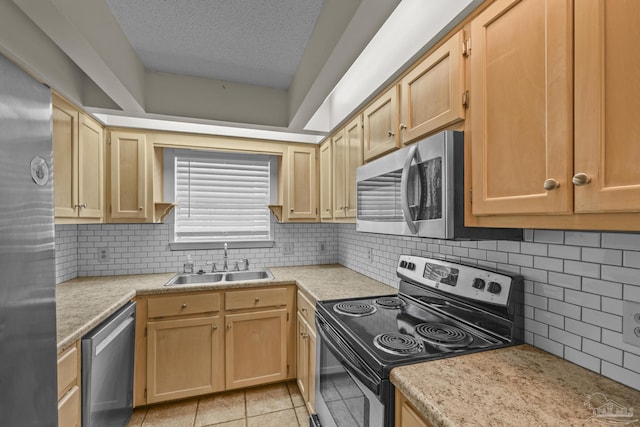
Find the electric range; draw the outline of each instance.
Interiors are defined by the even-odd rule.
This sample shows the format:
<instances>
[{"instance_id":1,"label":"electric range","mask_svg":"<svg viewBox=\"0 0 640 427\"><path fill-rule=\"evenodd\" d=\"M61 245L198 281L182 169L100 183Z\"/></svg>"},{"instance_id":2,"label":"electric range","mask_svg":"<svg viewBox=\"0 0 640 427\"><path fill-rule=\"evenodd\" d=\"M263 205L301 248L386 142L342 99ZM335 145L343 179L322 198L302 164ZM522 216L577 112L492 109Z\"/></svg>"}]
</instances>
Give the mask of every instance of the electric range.
<instances>
[{"instance_id":1,"label":"electric range","mask_svg":"<svg viewBox=\"0 0 640 427\"><path fill-rule=\"evenodd\" d=\"M398 366L519 344L523 341L522 297L523 289L521 278L443 260L401 255L397 265L397 274L401 280L397 294L378 297L345 299L318 302L316 308L317 344L316 401L317 416L312 416L312 425L332 426L393 426L394 406L393 388L389 380L391 370Z\"/></svg>"}]
</instances>

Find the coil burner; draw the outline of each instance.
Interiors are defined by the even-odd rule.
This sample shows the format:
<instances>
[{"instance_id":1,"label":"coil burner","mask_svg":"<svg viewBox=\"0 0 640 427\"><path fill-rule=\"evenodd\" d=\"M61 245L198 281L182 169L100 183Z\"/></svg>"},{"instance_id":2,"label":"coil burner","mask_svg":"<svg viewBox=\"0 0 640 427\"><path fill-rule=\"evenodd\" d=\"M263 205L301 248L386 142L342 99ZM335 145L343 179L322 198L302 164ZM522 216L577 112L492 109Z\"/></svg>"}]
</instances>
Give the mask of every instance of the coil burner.
<instances>
[{"instance_id":1,"label":"coil burner","mask_svg":"<svg viewBox=\"0 0 640 427\"><path fill-rule=\"evenodd\" d=\"M410 355L422 352L424 348L424 345L413 337L412 336L400 333L384 333L376 336L374 339L374 345L380 349L391 354L402 355Z\"/></svg>"},{"instance_id":2,"label":"coil burner","mask_svg":"<svg viewBox=\"0 0 640 427\"><path fill-rule=\"evenodd\" d=\"M359 317L368 315L372 314L376 311L376 307L370 304L365 303L353 302L342 302L334 305L333 310L338 313L350 316Z\"/></svg>"},{"instance_id":3,"label":"coil burner","mask_svg":"<svg viewBox=\"0 0 640 427\"><path fill-rule=\"evenodd\" d=\"M464 331L454 326L441 323L423 323L415 326L415 332L418 337L433 345L442 346L450 348L455 348L464 347L470 344L473 340L472 336Z\"/></svg>"},{"instance_id":4,"label":"coil burner","mask_svg":"<svg viewBox=\"0 0 640 427\"><path fill-rule=\"evenodd\" d=\"M374 300L374 304L375 304L383 308L390 309L397 309L401 308L406 305L403 300L398 297L382 297Z\"/></svg>"}]
</instances>

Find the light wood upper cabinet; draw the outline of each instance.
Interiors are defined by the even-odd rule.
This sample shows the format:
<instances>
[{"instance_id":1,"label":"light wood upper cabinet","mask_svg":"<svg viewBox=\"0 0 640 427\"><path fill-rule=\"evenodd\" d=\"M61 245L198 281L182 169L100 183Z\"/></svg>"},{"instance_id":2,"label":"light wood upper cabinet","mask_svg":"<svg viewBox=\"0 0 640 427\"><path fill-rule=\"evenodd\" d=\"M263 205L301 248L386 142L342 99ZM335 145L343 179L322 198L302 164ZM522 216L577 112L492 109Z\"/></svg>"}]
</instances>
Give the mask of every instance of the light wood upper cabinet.
<instances>
[{"instance_id":1,"label":"light wood upper cabinet","mask_svg":"<svg viewBox=\"0 0 640 427\"><path fill-rule=\"evenodd\" d=\"M104 143L102 126L54 94L53 99L53 140L55 216L58 223L67 223L100 222L104 217L103 201L104 197Z\"/></svg>"},{"instance_id":2,"label":"light wood upper cabinet","mask_svg":"<svg viewBox=\"0 0 640 427\"><path fill-rule=\"evenodd\" d=\"M570 213L573 208L572 174L573 128L572 0L562 0L547 2L532 0L497 0L471 21L471 76L470 99L472 147L472 210L474 215L497 214L555 214ZM558 187L552 189L554 180Z\"/></svg>"},{"instance_id":3,"label":"light wood upper cabinet","mask_svg":"<svg viewBox=\"0 0 640 427\"><path fill-rule=\"evenodd\" d=\"M316 164L317 150L316 146L296 146L287 147L287 192L286 201L287 219L292 220L301 219L310 220L317 220L319 216L318 214L317 179L317 168Z\"/></svg>"},{"instance_id":4,"label":"light wood upper cabinet","mask_svg":"<svg viewBox=\"0 0 640 427\"><path fill-rule=\"evenodd\" d=\"M151 163L153 156L153 151L151 144L147 142L145 134L141 133L116 131L118 132L111 132L110 141L110 219L121 220L137 220L137 222L143 222L152 217L153 193L152 181L153 173Z\"/></svg>"},{"instance_id":5,"label":"light wood upper cabinet","mask_svg":"<svg viewBox=\"0 0 640 427\"><path fill-rule=\"evenodd\" d=\"M153 321L147 323L148 344L147 349L147 403L152 403L219 391L224 388L224 333L221 319L215 316L196 318Z\"/></svg>"},{"instance_id":6,"label":"light wood upper cabinet","mask_svg":"<svg viewBox=\"0 0 640 427\"><path fill-rule=\"evenodd\" d=\"M363 164L363 132L362 119L359 114L354 120L347 124L341 133L342 137L334 139L334 218L356 218L356 169Z\"/></svg>"},{"instance_id":7,"label":"light wood upper cabinet","mask_svg":"<svg viewBox=\"0 0 640 427\"><path fill-rule=\"evenodd\" d=\"M438 129L448 126L465 118L465 110L463 105L464 83L464 65L462 48L464 43L464 34L461 30L433 52L402 78L400 85L401 89L400 104L401 108L400 129L401 140L405 144L409 143Z\"/></svg>"},{"instance_id":8,"label":"light wood upper cabinet","mask_svg":"<svg viewBox=\"0 0 640 427\"><path fill-rule=\"evenodd\" d=\"M400 146L399 142L400 140L398 133L399 124L398 95L399 90L397 86L393 86L365 109L363 112L364 134L363 151L364 149L364 160L367 161L394 150Z\"/></svg>"},{"instance_id":9,"label":"light wood upper cabinet","mask_svg":"<svg viewBox=\"0 0 640 427\"><path fill-rule=\"evenodd\" d=\"M640 82L637 77L640 66L640 56L635 53L640 42L640 30L637 23L640 12L640 3L633 0L579 0L574 3L575 17L575 174L584 174L590 181L584 185L575 185L575 212L640 212L640 121L636 118L640 108Z\"/></svg>"},{"instance_id":10,"label":"light wood upper cabinet","mask_svg":"<svg viewBox=\"0 0 640 427\"><path fill-rule=\"evenodd\" d=\"M333 147L331 139L327 139L320 147L319 151L320 175L320 216L321 220L329 220L333 218L333 203L332 199L333 191L333 152Z\"/></svg>"}]
</instances>

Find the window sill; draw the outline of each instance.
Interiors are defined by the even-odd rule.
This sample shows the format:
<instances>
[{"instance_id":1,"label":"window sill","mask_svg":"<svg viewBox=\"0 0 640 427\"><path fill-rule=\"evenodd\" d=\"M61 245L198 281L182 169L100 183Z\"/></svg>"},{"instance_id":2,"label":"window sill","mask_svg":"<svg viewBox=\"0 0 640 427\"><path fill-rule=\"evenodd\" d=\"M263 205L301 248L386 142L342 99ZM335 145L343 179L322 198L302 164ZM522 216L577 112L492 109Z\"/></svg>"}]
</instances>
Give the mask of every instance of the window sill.
<instances>
[{"instance_id":1,"label":"window sill","mask_svg":"<svg viewBox=\"0 0 640 427\"><path fill-rule=\"evenodd\" d=\"M184 250L195 250L218 249L224 249L224 242L169 242L169 246L171 251ZM244 241L234 242L227 242L228 249L239 249L262 248L270 248L275 246L275 241Z\"/></svg>"}]
</instances>

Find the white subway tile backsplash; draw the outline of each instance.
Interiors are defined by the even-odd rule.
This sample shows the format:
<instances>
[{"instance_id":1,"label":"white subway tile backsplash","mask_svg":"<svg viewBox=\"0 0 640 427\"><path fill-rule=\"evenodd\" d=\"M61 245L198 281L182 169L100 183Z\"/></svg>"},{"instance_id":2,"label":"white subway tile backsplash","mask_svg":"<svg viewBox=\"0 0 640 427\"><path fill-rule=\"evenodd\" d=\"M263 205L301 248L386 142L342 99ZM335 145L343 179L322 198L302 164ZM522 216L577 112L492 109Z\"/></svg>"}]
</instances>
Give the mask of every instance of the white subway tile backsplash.
<instances>
[{"instance_id":1,"label":"white subway tile backsplash","mask_svg":"<svg viewBox=\"0 0 640 427\"><path fill-rule=\"evenodd\" d=\"M622 362L623 352L620 350L585 338L583 341L582 349L585 353L593 355L598 357L609 362L622 366Z\"/></svg>"},{"instance_id":2,"label":"white subway tile backsplash","mask_svg":"<svg viewBox=\"0 0 640 427\"><path fill-rule=\"evenodd\" d=\"M569 231L564 231L564 244L569 245L585 246L596 247L600 247L600 243L601 237L600 233L589 232Z\"/></svg>"},{"instance_id":3,"label":"white subway tile backsplash","mask_svg":"<svg viewBox=\"0 0 640 427\"><path fill-rule=\"evenodd\" d=\"M256 267L299 265L337 262L389 285L398 287L395 265L400 254L410 254L459 261L489 269L523 275L525 282L525 341L589 369L618 380L626 376L626 384L634 386L640 373L640 348L623 343L621 331L622 299L640 302L640 234L605 233L553 230L524 230L524 242L498 241L452 241L382 235L356 232L353 224L323 224L274 224L276 247L266 249L232 250L232 258L248 257ZM56 225L56 279L58 283L79 276L95 275L138 274L146 272L174 272L180 269L186 254L191 254L197 265L204 266L206 261L221 259L221 250L169 251L167 225L137 224L105 224L101 225ZM96 261L96 250L101 247L108 247L110 259L102 264ZM282 254L283 242L294 243L295 254L287 257ZM326 242L326 253L318 253L318 241ZM373 262L368 259L368 247L373 249Z\"/></svg>"},{"instance_id":4,"label":"white subway tile backsplash","mask_svg":"<svg viewBox=\"0 0 640 427\"><path fill-rule=\"evenodd\" d=\"M582 320L593 325L596 325L603 328L612 330L618 332L622 332L622 317L583 307L582 310Z\"/></svg>"},{"instance_id":5,"label":"white subway tile backsplash","mask_svg":"<svg viewBox=\"0 0 640 427\"><path fill-rule=\"evenodd\" d=\"M596 357L592 356L577 350L570 347L565 347L565 358L570 361L592 371L600 373L601 358Z\"/></svg>"},{"instance_id":6,"label":"white subway tile backsplash","mask_svg":"<svg viewBox=\"0 0 640 427\"><path fill-rule=\"evenodd\" d=\"M593 309L598 310L600 309L601 297L598 295L592 294L571 289L566 289L564 298L565 302Z\"/></svg>"},{"instance_id":7,"label":"white subway tile backsplash","mask_svg":"<svg viewBox=\"0 0 640 427\"><path fill-rule=\"evenodd\" d=\"M549 243L564 244L564 231L548 230L534 230L534 241L540 243Z\"/></svg>"},{"instance_id":8,"label":"white subway tile backsplash","mask_svg":"<svg viewBox=\"0 0 640 427\"><path fill-rule=\"evenodd\" d=\"M619 382L635 389L640 390L640 374L627 369L621 367L603 360L602 362L601 371L602 374Z\"/></svg>"}]
</instances>

